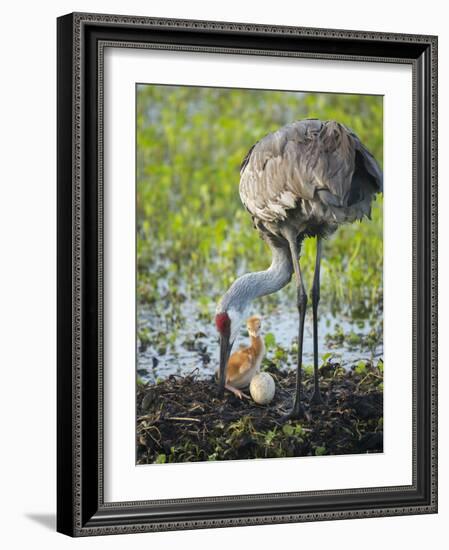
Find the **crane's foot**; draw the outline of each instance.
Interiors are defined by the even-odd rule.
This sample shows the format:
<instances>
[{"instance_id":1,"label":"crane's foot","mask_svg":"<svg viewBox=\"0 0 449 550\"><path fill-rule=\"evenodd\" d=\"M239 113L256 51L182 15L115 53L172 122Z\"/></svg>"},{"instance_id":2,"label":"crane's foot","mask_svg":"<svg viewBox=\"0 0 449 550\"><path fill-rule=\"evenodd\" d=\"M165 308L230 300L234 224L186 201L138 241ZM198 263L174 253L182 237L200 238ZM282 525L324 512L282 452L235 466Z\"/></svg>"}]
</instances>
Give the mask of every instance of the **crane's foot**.
<instances>
[{"instance_id":1,"label":"crane's foot","mask_svg":"<svg viewBox=\"0 0 449 550\"><path fill-rule=\"evenodd\" d=\"M314 405L323 405L324 403L321 392L320 392L319 388L315 388L314 392L310 401L311 404Z\"/></svg>"},{"instance_id":2,"label":"crane's foot","mask_svg":"<svg viewBox=\"0 0 449 550\"><path fill-rule=\"evenodd\" d=\"M304 418L305 416L305 409L301 403L296 401L291 411L285 415L284 415L280 418L281 423L286 422L290 420L299 420Z\"/></svg>"}]
</instances>

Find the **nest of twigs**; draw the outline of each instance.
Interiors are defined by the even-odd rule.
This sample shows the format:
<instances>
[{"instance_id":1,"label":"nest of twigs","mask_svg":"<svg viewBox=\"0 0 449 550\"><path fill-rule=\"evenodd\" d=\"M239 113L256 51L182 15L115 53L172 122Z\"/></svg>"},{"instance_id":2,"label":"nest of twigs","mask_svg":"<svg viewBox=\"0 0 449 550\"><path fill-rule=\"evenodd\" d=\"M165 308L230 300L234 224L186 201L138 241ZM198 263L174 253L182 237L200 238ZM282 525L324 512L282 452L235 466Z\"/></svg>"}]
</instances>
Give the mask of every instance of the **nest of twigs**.
<instances>
[{"instance_id":1,"label":"nest of twigs","mask_svg":"<svg viewBox=\"0 0 449 550\"><path fill-rule=\"evenodd\" d=\"M275 397L269 405L261 406L250 400L241 400L226 391L224 398L217 398L217 385L214 379L200 379L197 370L184 377L172 375L159 384L139 386L137 396L137 464L299 456L383 452L383 375L378 366L367 363L363 369L344 370L339 364L330 362L320 368L320 383L325 405L307 406L313 387L311 373L304 375L304 394L307 411L303 420L285 422L282 418L291 407L295 384L295 373L289 370L269 369L276 383Z\"/></svg>"}]
</instances>

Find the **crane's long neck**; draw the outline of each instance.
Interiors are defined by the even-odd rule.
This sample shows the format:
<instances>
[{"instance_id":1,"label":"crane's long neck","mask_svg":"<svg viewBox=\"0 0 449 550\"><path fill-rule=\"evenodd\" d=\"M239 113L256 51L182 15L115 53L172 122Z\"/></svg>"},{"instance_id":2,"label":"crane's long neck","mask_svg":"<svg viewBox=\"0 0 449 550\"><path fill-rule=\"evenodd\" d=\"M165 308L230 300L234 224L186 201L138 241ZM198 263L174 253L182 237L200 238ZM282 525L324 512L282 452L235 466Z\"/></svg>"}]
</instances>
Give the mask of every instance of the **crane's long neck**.
<instances>
[{"instance_id":1,"label":"crane's long neck","mask_svg":"<svg viewBox=\"0 0 449 550\"><path fill-rule=\"evenodd\" d=\"M252 300L258 297L273 293L281 289L290 281L293 270L289 249L271 246L273 256L271 265L267 270L258 272L248 273L242 276L235 281L224 295L219 305L222 310L227 311L231 309L243 312Z\"/></svg>"}]
</instances>

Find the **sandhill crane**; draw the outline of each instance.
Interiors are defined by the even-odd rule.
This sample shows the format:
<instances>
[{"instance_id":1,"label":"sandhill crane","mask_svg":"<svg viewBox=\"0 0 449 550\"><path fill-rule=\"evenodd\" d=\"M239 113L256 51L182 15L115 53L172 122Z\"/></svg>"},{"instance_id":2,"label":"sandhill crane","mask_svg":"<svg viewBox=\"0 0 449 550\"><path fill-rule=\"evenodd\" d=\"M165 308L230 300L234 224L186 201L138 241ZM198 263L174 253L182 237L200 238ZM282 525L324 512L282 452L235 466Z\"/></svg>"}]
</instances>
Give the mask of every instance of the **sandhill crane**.
<instances>
[{"instance_id":1,"label":"sandhill crane","mask_svg":"<svg viewBox=\"0 0 449 550\"><path fill-rule=\"evenodd\" d=\"M371 204L377 193L382 191L383 177L376 160L353 132L338 122L307 119L289 124L267 135L250 148L241 165L239 191L242 202L252 217L254 226L272 250L272 263L267 270L243 275L235 281L223 296L217 306L215 320L220 340L219 395L224 395L225 371L231 349L242 321L248 314L252 299L278 291L288 283L294 272L297 292L296 304L299 312L296 388L294 406L286 418L301 418L305 412L302 402L302 362L304 323L307 303L307 297L299 260L302 241L307 237L316 237L316 260L311 295L313 317L314 361L314 391L311 403L322 403L318 377L318 329L317 312L320 295L320 268L323 238L333 233L339 225L370 217Z\"/></svg>"}]
</instances>

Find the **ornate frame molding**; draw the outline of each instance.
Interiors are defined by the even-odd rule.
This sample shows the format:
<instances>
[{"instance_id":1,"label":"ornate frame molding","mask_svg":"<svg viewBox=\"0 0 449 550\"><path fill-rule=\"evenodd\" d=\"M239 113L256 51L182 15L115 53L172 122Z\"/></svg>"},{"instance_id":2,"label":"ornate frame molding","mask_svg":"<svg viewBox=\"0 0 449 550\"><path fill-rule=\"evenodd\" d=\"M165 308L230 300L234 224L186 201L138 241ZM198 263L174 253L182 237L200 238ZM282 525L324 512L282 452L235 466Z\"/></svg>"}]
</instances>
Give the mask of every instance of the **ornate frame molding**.
<instances>
[{"instance_id":1,"label":"ornate frame molding","mask_svg":"<svg viewBox=\"0 0 449 550\"><path fill-rule=\"evenodd\" d=\"M437 38L433 36L276 26L79 13L58 18L58 27L58 531L75 536L186 529L428 513L437 512ZM414 204L413 231L416 245L413 253L414 413L413 441L414 447L413 484L409 487L392 487L351 490L233 496L224 498L182 499L159 501L104 503L102 471L103 435L103 342L102 338L103 310L103 154L102 143L103 121L103 52L105 46L215 52L225 54L288 56L411 64L413 68L414 147L413 156ZM262 513L258 504L276 502L282 513ZM335 502L335 511L320 510L318 499ZM94 412L97 418L95 430L86 426L85 416ZM95 318L85 312L88 301L95 300ZM221 505L223 512L210 515L204 508ZM173 507L164 517L152 511L158 507ZM304 498L313 499L310 512L299 501ZM85 236L88 232L96 245L87 246ZM425 384L426 403L422 403L421 384ZM96 121L89 121L86 111L96 113ZM378 492L391 496L382 504ZM94 336L86 329L95 325ZM194 510L194 505L201 505L203 511ZM418 324L418 312L425 316Z\"/></svg>"}]
</instances>

